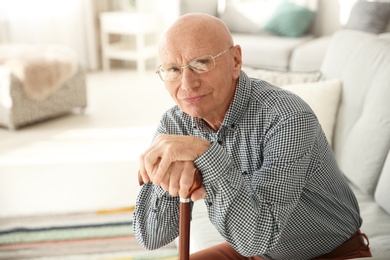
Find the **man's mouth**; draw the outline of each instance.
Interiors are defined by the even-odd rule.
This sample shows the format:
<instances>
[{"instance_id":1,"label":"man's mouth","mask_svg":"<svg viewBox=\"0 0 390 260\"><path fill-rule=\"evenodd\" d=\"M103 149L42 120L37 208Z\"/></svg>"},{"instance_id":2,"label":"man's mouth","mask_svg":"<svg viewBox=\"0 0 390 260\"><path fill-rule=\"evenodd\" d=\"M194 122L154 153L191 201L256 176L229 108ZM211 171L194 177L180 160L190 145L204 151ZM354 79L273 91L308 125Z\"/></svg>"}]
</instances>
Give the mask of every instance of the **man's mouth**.
<instances>
[{"instance_id":1,"label":"man's mouth","mask_svg":"<svg viewBox=\"0 0 390 260\"><path fill-rule=\"evenodd\" d=\"M184 102L192 104L190 103L196 103L200 101L204 96L205 95L197 95L199 96L187 97L182 99Z\"/></svg>"}]
</instances>

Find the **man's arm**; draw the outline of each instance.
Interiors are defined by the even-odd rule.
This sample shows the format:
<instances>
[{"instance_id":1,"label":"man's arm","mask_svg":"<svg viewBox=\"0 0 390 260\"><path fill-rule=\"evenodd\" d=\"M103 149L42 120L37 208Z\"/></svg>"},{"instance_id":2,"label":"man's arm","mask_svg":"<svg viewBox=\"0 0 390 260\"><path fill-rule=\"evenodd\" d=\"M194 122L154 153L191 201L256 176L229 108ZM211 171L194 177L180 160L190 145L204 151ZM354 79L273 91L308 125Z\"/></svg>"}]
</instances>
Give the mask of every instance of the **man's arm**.
<instances>
[{"instance_id":1,"label":"man's arm","mask_svg":"<svg viewBox=\"0 0 390 260\"><path fill-rule=\"evenodd\" d=\"M276 244L282 231L296 206L306 181L306 173L309 165L316 136L319 130L319 126L314 115L306 113L295 115L270 128L266 134L262 158L257 159L262 162L257 170L244 172L233 165L233 161L222 146L216 143L207 151L195 161L195 165L202 173L203 181L206 191L205 201L211 221L226 240L240 253L245 256L250 256L264 254ZM246 155L242 154L242 161Z\"/></svg>"},{"instance_id":2,"label":"man's arm","mask_svg":"<svg viewBox=\"0 0 390 260\"><path fill-rule=\"evenodd\" d=\"M155 249L165 245L178 236L179 216L179 196L186 197L193 183L196 168L194 167L193 160L181 161L184 159L192 158L198 149L193 149L209 143L205 140L189 136L174 136L170 135L158 134L152 145L141 157L140 181L144 183L138 196L134 216L134 228L137 239L146 249ZM192 201L205 197L205 189L202 187L192 194ZM163 160L169 162L169 167L162 171L160 165ZM163 174L158 175L158 168ZM146 172L146 167L151 170ZM171 158L179 158L179 160L175 160ZM197 142L201 143L198 145L194 144ZM172 153L174 156L167 156Z\"/></svg>"},{"instance_id":3,"label":"man's arm","mask_svg":"<svg viewBox=\"0 0 390 260\"><path fill-rule=\"evenodd\" d=\"M159 187L150 182L143 185L137 199L135 211L133 215L134 231L138 242L145 248L149 250L153 250L161 247L173 241L178 236L179 214L179 198L171 196Z\"/></svg>"}]
</instances>

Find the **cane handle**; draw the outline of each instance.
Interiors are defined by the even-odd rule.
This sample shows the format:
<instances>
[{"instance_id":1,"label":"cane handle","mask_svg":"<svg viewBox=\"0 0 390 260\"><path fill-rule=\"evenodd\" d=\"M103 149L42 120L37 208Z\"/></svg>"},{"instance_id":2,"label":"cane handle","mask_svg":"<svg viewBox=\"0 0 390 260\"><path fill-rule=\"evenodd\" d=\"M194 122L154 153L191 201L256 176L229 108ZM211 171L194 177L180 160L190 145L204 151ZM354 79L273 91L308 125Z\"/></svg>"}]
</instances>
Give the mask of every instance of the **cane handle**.
<instances>
[{"instance_id":1,"label":"cane handle","mask_svg":"<svg viewBox=\"0 0 390 260\"><path fill-rule=\"evenodd\" d=\"M196 169L194 175L194 180L192 185L189 190L189 192L187 198L183 198L186 199L190 198L191 194L196 190L200 188L202 184L202 177L198 169ZM144 183L142 177L140 173L138 173L138 181L140 186L142 186Z\"/></svg>"},{"instance_id":2,"label":"cane handle","mask_svg":"<svg viewBox=\"0 0 390 260\"><path fill-rule=\"evenodd\" d=\"M187 198L190 198L193 192L198 189L202 186L202 177L198 169L196 169L194 175L194 180L192 186L190 187L189 194L188 192Z\"/></svg>"}]
</instances>

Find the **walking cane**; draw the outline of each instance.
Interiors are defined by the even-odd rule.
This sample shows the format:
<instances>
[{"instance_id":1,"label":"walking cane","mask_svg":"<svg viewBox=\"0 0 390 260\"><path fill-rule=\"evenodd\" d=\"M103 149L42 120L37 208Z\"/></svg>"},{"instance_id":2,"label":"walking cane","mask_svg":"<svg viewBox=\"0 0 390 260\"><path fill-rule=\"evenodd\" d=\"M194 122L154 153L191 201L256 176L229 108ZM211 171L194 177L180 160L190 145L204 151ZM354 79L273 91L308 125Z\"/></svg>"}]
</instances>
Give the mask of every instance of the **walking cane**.
<instances>
[{"instance_id":1,"label":"walking cane","mask_svg":"<svg viewBox=\"0 0 390 260\"><path fill-rule=\"evenodd\" d=\"M194 176L194 180L192 185L189 191L187 198L180 198L179 225L179 260L189 260L189 252L190 230L190 220L191 216L190 203L191 199L190 198L192 193L196 190L200 188L202 184L202 178L198 170L196 170Z\"/></svg>"},{"instance_id":2,"label":"walking cane","mask_svg":"<svg viewBox=\"0 0 390 260\"><path fill-rule=\"evenodd\" d=\"M179 260L189 260L189 252L190 230L190 222L191 214L190 203L191 199L190 198L192 193L196 190L200 188L202 184L202 178L200 172L196 169L194 176L194 180L192 185L189 191L187 198L180 198L179 219ZM138 174L138 180L141 186L143 183L142 178L140 174Z\"/></svg>"}]
</instances>

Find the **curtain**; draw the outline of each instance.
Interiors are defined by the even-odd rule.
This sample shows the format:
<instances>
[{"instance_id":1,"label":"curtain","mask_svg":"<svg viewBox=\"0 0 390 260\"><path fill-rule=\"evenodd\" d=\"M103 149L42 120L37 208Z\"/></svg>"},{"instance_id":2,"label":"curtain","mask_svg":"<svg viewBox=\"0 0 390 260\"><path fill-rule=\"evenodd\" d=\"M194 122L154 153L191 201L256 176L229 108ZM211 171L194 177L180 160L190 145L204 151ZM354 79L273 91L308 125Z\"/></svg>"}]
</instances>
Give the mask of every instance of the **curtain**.
<instances>
[{"instance_id":1,"label":"curtain","mask_svg":"<svg viewBox=\"0 0 390 260\"><path fill-rule=\"evenodd\" d=\"M0 8L3 19L6 22L8 34L8 42L14 44L51 44L67 46L75 51L78 55L81 65L88 70L94 70L99 68L99 55L97 42L98 36L96 27L97 23L96 16L97 8L110 8L105 4L101 4L102 0L32 0L14 0L10 1L0 1Z\"/></svg>"},{"instance_id":2,"label":"curtain","mask_svg":"<svg viewBox=\"0 0 390 260\"><path fill-rule=\"evenodd\" d=\"M178 16L179 12L180 0L68 0L0 0L0 43L5 42L13 44L55 44L66 46L74 50L78 55L80 62L84 69L89 70L96 70L101 68L100 24L99 17L99 13L107 11L129 11L130 2L133 2L136 7L133 11L155 13L161 20L162 32L164 27L170 25Z\"/></svg>"}]
</instances>

